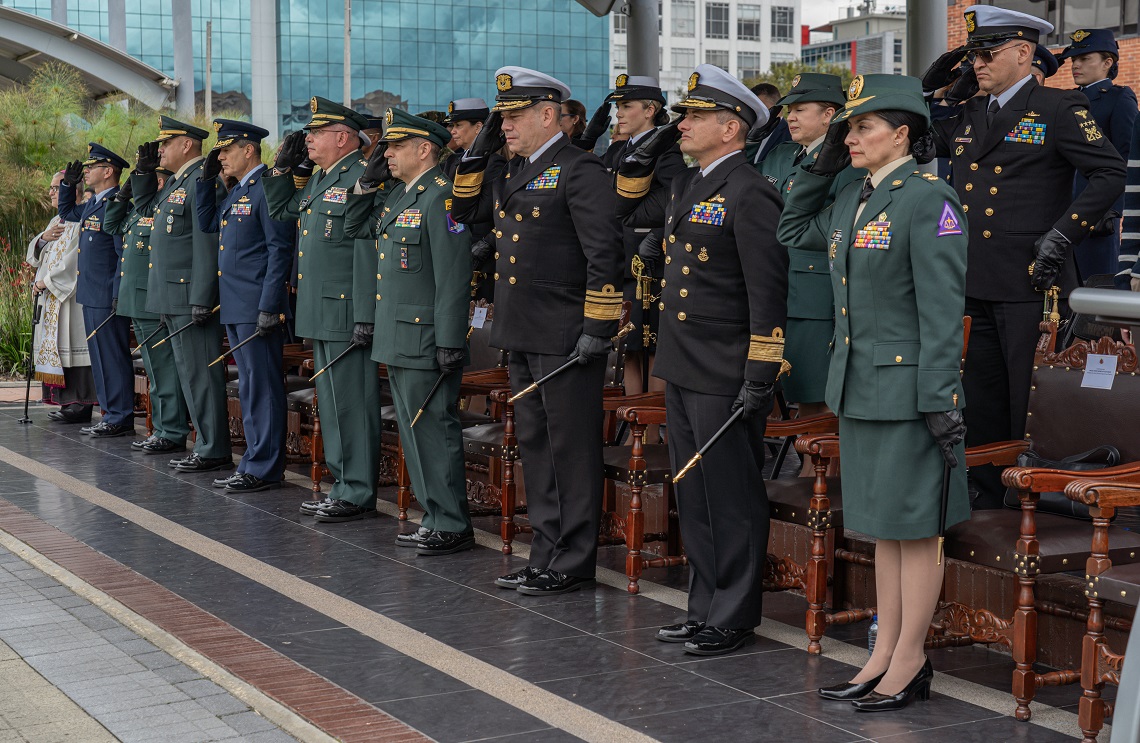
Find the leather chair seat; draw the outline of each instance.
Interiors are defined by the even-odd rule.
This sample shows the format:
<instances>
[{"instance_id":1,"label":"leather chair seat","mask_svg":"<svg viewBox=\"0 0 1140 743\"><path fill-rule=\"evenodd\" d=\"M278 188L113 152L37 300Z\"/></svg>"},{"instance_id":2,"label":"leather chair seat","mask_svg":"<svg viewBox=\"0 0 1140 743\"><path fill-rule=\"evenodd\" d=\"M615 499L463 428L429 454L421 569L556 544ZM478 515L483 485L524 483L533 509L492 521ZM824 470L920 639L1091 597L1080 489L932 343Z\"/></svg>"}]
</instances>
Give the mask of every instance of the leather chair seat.
<instances>
[{"instance_id":1,"label":"leather chair seat","mask_svg":"<svg viewBox=\"0 0 1140 743\"><path fill-rule=\"evenodd\" d=\"M1114 565L1099 576L1099 581L1094 589L1101 599L1114 601L1136 607L1140 601L1140 563L1135 563L1120 565Z\"/></svg>"},{"instance_id":2,"label":"leather chair seat","mask_svg":"<svg viewBox=\"0 0 1140 743\"><path fill-rule=\"evenodd\" d=\"M776 520L808 526L810 501L813 495L814 478L792 477L765 481L765 487L769 501L770 517ZM840 477L828 477L826 481L832 519L832 527L843 528L843 504Z\"/></svg>"},{"instance_id":3,"label":"leather chair seat","mask_svg":"<svg viewBox=\"0 0 1140 743\"><path fill-rule=\"evenodd\" d=\"M396 417L395 406L390 404L381 407L381 413L382 429L387 432L396 433L398 428ZM461 410L459 414L461 425L464 429L474 426L490 423L492 419L488 416ZM500 437L498 443L501 445L502 430L500 427Z\"/></svg>"},{"instance_id":4,"label":"leather chair seat","mask_svg":"<svg viewBox=\"0 0 1140 743\"><path fill-rule=\"evenodd\" d=\"M227 397L235 399L239 397L238 379L226 381L226 387Z\"/></svg>"},{"instance_id":5,"label":"leather chair seat","mask_svg":"<svg viewBox=\"0 0 1140 743\"><path fill-rule=\"evenodd\" d=\"M668 446L664 444L650 444L643 447L644 457L646 464L645 476L647 484L662 484L668 481L672 475L668 453ZM628 481L629 463L631 452L631 446L611 446L603 448L604 472L605 478L624 482Z\"/></svg>"},{"instance_id":6,"label":"leather chair seat","mask_svg":"<svg viewBox=\"0 0 1140 743\"><path fill-rule=\"evenodd\" d=\"M503 438L505 424L501 422L490 422L467 427L463 431L464 452L470 454L491 457L498 457L502 455Z\"/></svg>"},{"instance_id":7,"label":"leather chair seat","mask_svg":"<svg viewBox=\"0 0 1140 743\"><path fill-rule=\"evenodd\" d=\"M313 402L315 395L315 388L311 387L287 393L287 405L289 410L308 414L312 412Z\"/></svg>"},{"instance_id":8,"label":"leather chair seat","mask_svg":"<svg viewBox=\"0 0 1140 743\"><path fill-rule=\"evenodd\" d=\"M135 358L137 359L132 359L132 367L135 374L144 374L146 373L144 361L140 358Z\"/></svg>"},{"instance_id":9,"label":"leather chair seat","mask_svg":"<svg viewBox=\"0 0 1140 743\"><path fill-rule=\"evenodd\" d=\"M1015 569L1014 552L1020 533L1021 511L1012 509L974 511L969 520L955 525L947 531L945 547L948 556L955 559L1009 571ZM1035 517L1040 555L1038 567L1042 573L1058 573L1072 571L1083 571L1090 551L1092 523L1037 511ZM1136 562L1140 557L1140 534L1113 526L1109 528L1110 558L1115 565L1124 565Z\"/></svg>"},{"instance_id":10,"label":"leather chair seat","mask_svg":"<svg viewBox=\"0 0 1140 743\"><path fill-rule=\"evenodd\" d=\"M313 388L314 384L309 377L288 374L285 380L285 389L287 394L295 391Z\"/></svg>"}]
</instances>

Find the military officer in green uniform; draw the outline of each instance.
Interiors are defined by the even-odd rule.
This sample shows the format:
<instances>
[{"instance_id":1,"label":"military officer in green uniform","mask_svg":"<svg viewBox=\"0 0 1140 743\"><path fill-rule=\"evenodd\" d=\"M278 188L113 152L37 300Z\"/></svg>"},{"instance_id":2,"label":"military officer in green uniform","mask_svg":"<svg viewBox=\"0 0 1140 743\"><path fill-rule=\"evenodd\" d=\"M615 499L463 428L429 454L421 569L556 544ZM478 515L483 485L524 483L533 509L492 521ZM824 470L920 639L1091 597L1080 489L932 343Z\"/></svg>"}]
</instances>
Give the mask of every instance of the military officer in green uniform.
<instances>
[{"instance_id":1,"label":"military officer in green uniform","mask_svg":"<svg viewBox=\"0 0 1140 743\"><path fill-rule=\"evenodd\" d=\"M170 333L189 324L190 328L170 339L179 379L196 435L194 451L187 457L170 461L175 469L185 472L206 472L233 467L229 433L224 366L208 364L221 350L223 332L215 308L218 302L218 235L203 232L196 223L195 186L203 164L202 146L209 132L163 115L158 138L143 150L131 181L135 199L154 204L146 311L160 314ZM159 191L155 170L159 165L174 172Z\"/></svg>"},{"instance_id":2,"label":"military officer in green uniform","mask_svg":"<svg viewBox=\"0 0 1140 743\"><path fill-rule=\"evenodd\" d=\"M271 174L261 179L271 216L282 221L297 220L300 231L298 238L296 333L313 341L315 367L321 370L346 350L353 349L316 379L316 394L323 435L326 462L336 481L325 499L303 502L301 512L332 523L374 516L381 428L378 367L370 355L375 310L376 256L374 240L355 240L345 233L345 215L349 193L363 173L366 163L360 156L360 131L368 127L367 117L324 98L311 98L311 120L303 130L289 134L282 144Z\"/></svg>"},{"instance_id":3,"label":"military officer in green uniform","mask_svg":"<svg viewBox=\"0 0 1140 743\"><path fill-rule=\"evenodd\" d=\"M348 233L377 238L375 337L371 358L387 365L401 441L413 489L426 512L419 531L396 542L415 547L421 555L449 554L474 547L475 541L467 506L461 427L456 408L465 357L470 273L470 243L466 226L451 217L452 184L438 164L440 152L452 136L444 126L394 108L387 111L384 142L387 150L374 154L349 204ZM440 375L444 380L426 408L424 404Z\"/></svg>"},{"instance_id":4,"label":"military officer in green uniform","mask_svg":"<svg viewBox=\"0 0 1140 743\"><path fill-rule=\"evenodd\" d=\"M896 710L927 696L933 672L923 648L942 585L943 563L937 550L941 515L947 527L970 518L963 450L962 385L959 372L966 287L967 242L965 212L953 189L937 176L919 171L916 156L927 162L934 154L929 140L930 116L917 78L889 75L856 76L845 109L837 114L817 158L799 173L787 194L778 232L780 243L795 248L827 242L834 302L838 312L825 401L838 416L844 457L842 477L845 527L876 537L875 564L879 640L867 664L850 682L819 690L824 698L852 702L861 712ZM868 169L866 180L846 186L827 209L833 178L849 164ZM944 502L941 490L946 477L949 493Z\"/></svg>"},{"instance_id":5,"label":"military officer in green uniform","mask_svg":"<svg viewBox=\"0 0 1140 743\"><path fill-rule=\"evenodd\" d=\"M829 275L825 254L828 242L822 242L803 248L789 248L788 319L784 353L793 370L782 381L783 392L788 402L798 403L801 417L825 412L824 395L829 363L829 345L833 334L834 314ZM846 102L842 82L838 76L814 73L803 73L793 78L791 90L777 104L787 107L786 118L792 141L776 146L758 168L782 194L788 193L800 163L810 163L817 157L833 115ZM831 199L847 184L864 176L866 171L848 167L834 179ZM805 469L810 470L810 464L805 462Z\"/></svg>"},{"instance_id":6,"label":"military officer in green uniform","mask_svg":"<svg viewBox=\"0 0 1140 743\"><path fill-rule=\"evenodd\" d=\"M116 312L131 319L149 380L149 395L153 433L145 439L132 442L132 447L146 454L163 454L183 450L189 432L187 407L180 383L171 343L153 346L167 334L159 330L161 320L159 314L146 311L148 281L151 263L150 239L154 220L154 203L166 180L174 174L163 168L157 168L157 190L150 200L134 199L130 179L108 203L105 212L104 231L124 236L119 295Z\"/></svg>"}]
</instances>

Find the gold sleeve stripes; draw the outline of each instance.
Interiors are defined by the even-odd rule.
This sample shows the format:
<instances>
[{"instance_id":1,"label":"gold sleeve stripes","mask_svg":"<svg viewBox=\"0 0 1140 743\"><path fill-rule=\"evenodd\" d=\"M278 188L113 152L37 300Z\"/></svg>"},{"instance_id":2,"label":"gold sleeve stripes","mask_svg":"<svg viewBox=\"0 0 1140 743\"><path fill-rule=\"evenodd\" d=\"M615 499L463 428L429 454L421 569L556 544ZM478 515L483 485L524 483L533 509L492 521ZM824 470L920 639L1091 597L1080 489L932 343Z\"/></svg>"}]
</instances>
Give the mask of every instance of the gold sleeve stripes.
<instances>
[{"instance_id":1,"label":"gold sleeve stripes","mask_svg":"<svg viewBox=\"0 0 1140 743\"><path fill-rule=\"evenodd\" d=\"M785 343L782 329L777 327L773 329L771 336L751 335L748 356L748 361L759 361L779 363L783 362L783 352Z\"/></svg>"},{"instance_id":2,"label":"gold sleeve stripes","mask_svg":"<svg viewBox=\"0 0 1140 743\"><path fill-rule=\"evenodd\" d=\"M638 178L632 178L623 176L618 174L616 181L616 189L619 196L623 198L634 199L638 199L644 197L650 189L653 174Z\"/></svg>"},{"instance_id":3,"label":"gold sleeve stripes","mask_svg":"<svg viewBox=\"0 0 1140 743\"><path fill-rule=\"evenodd\" d=\"M477 196L480 194L485 172L482 171L465 174L456 174L453 180L453 195L457 198L468 198Z\"/></svg>"},{"instance_id":4,"label":"gold sleeve stripes","mask_svg":"<svg viewBox=\"0 0 1140 743\"><path fill-rule=\"evenodd\" d=\"M623 295L610 284L605 284L601 291L587 290L584 308L584 316L589 319L604 321L615 321L621 318Z\"/></svg>"}]
</instances>

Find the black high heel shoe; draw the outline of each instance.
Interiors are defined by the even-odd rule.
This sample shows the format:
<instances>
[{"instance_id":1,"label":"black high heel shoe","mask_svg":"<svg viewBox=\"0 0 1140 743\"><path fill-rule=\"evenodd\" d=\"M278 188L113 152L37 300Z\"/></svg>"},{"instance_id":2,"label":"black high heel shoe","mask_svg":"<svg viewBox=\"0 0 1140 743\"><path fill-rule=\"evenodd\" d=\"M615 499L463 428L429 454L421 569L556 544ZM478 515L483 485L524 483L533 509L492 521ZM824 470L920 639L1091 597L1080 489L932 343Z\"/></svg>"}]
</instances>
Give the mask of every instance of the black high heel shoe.
<instances>
[{"instance_id":1,"label":"black high heel shoe","mask_svg":"<svg viewBox=\"0 0 1140 743\"><path fill-rule=\"evenodd\" d=\"M890 711L902 709L908 706L914 697L924 702L929 699L931 682L934 674L928 657L926 662L909 684L896 695L888 695L872 692L865 697L851 702L853 707L860 712L867 712Z\"/></svg>"},{"instance_id":2,"label":"black high heel shoe","mask_svg":"<svg viewBox=\"0 0 1140 743\"><path fill-rule=\"evenodd\" d=\"M845 683L829 687L821 688L817 690L818 695L825 699L837 701L851 701L863 698L872 692L885 675L886 672L868 681L859 683Z\"/></svg>"}]
</instances>

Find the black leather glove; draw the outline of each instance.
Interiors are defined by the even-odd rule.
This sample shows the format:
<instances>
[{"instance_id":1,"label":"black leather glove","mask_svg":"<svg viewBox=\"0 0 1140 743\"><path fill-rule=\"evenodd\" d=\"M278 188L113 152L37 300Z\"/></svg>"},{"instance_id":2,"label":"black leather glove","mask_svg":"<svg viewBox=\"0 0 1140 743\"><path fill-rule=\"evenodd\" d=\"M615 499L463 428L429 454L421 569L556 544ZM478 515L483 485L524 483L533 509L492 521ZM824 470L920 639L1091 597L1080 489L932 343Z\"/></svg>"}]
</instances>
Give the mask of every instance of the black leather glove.
<instances>
[{"instance_id":1,"label":"black leather glove","mask_svg":"<svg viewBox=\"0 0 1140 743\"><path fill-rule=\"evenodd\" d=\"M1121 214L1115 210L1109 210L1090 232L1091 236L1107 236L1115 234L1119 226Z\"/></svg>"},{"instance_id":2,"label":"black leather glove","mask_svg":"<svg viewBox=\"0 0 1140 743\"><path fill-rule=\"evenodd\" d=\"M264 337L269 335L277 329L281 323L281 318L279 313L274 313L259 311L256 326L257 335Z\"/></svg>"},{"instance_id":3,"label":"black leather glove","mask_svg":"<svg viewBox=\"0 0 1140 743\"><path fill-rule=\"evenodd\" d=\"M971 66L962 73L945 94L944 100L951 105L956 105L977 95L980 89L976 74Z\"/></svg>"},{"instance_id":4,"label":"black leather glove","mask_svg":"<svg viewBox=\"0 0 1140 743\"><path fill-rule=\"evenodd\" d=\"M81 161L71 161L66 165L62 181L65 185L76 186L82 181L84 167Z\"/></svg>"},{"instance_id":5,"label":"black leather glove","mask_svg":"<svg viewBox=\"0 0 1140 743\"><path fill-rule=\"evenodd\" d=\"M373 342L374 324L358 322L354 324L351 340L352 346L367 347L371 346Z\"/></svg>"},{"instance_id":6,"label":"black leather glove","mask_svg":"<svg viewBox=\"0 0 1140 743\"><path fill-rule=\"evenodd\" d=\"M743 408L742 418L747 421L759 415L766 417L772 408L775 392L774 383L763 383L746 380L732 405L731 410L734 412L739 409Z\"/></svg>"},{"instance_id":7,"label":"black leather glove","mask_svg":"<svg viewBox=\"0 0 1140 743\"><path fill-rule=\"evenodd\" d=\"M836 175L849 165L851 161L849 148L844 142L850 129L848 122L844 121L830 126L816 158L810 165L810 171L814 174L831 177Z\"/></svg>"},{"instance_id":8,"label":"black leather glove","mask_svg":"<svg viewBox=\"0 0 1140 743\"><path fill-rule=\"evenodd\" d=\"M212 309L208 307L198 305L194 305L191 307L192 313L192 321L195 326L201 327L207 324L214 313Z\"/></svg>"},{"instance_id":9,"label":"black leather glove","mask_svg":"<svg viewBox=\"0 0 1140 743\"><path fill-rule=\"evenodd\" d=\"M589 120L582 134L574 140L574 144L588 150L592 150L601 136L605 134L610 125L611 111L612 104L608 101L598 107Z\"/></svg>"},{"instance_id":10,"label":"black leather glove","mask_svg":"<svg viewBox=\"0 0 1140 743\"><path fill-rule=\"evenodd\" d=\"M1043 291L1053 286L1068 256L1070 245L1069 241L1056 229L1051 229L1035 242L1036 255L1030 280L1033 287Z\"/></svg>"},{"instance_id":11,"label":"black leather glove","mask_svg":"<svg viewBox=\"0 0 1140 743\"><path fill-rule=\"evenodd\" d=\"M436 360L442 374L447 374L462 370L464 364L465 350L460 348L451 348L437 347L436 354Z\"/></svg>"},{"instance_id":12,"label":"black leather glove","mask_svg":"<svg viewBox=\"0 0 1140 743\"><path fill-rule=\"evenodd\" d=\"M388 142L379 142L371 154L359 183L362 188L371 189L392 178L388 160L384 155L388 147Z\"/></svg>"},{"instance_id":13,"label":"black leather glove","mask_svg":"<svg viewBox=\"0 0 1140 743\"><path fill-rule=\"evenodd\" d=\"M124 203L130 202L133 197L133 189L130 178L128 177L121 186L113 198L117 201Z\"/></svg>"},{"instance_id":14,"label":"black leather glove","mask_svg":"<svg viewBox=\"0 0 1140 743\"><path fill-rule=\"evenodd\" d=\"M657 129L653 133L647 136L628 154L623 159L619 166L619 172L626 177L643 177L652 173L660 156L671 149L679 138L679 120Z\"/></svg>"},{"instance_id":15,"label":"black leather glove","mask_svg":"<svg viewBox=\"0 0 1140 743\"><path fill-rule=\"evenodd\" d=\"M298 165L293 168L293 173L296 178L307 178L311 177L316 167L314 162L307 157L306 156Z\"/></svg>"},{"instance_id":16,"label":"black leather glove","mask_svg":"<svg viewBox=\"0 0 1140 743\"><path fill-rule=\"evenodd\" d=\"M476 158L483 161L481 167L475 168L467 172L477 172L485 169L487 159L505 145L506 139L502 132L502 112L492 112L485 120L481 129L467 153L467 158Z\"/></svg>"},{"instance_id":17,"label":"black leather glove","mask_svg":"<svg viewBox=\"0 0 1140 743\"><path fill-rule=\"evenodd\" d=\"M582 333L577 341L575 350L568 358L577 360L579 364L585 365L596 359L607 357L612 347L612 341L608 338Z\"/></svg>"},{"instance_id":18,"label":"black leather glove","mask_svg":"<svg viewBox=\"0 0 1140 743\"><path fill-rule=\"evenodd\" d=\"M966 427L961 411L955 408L945 412L924 412L925 421L942 454L947 465L952 468L959 466L954 450L955 446L963 440L966 432Z\"/></svg>"},{"instance_id":19,"label":"black leather glove","mask_svg":"<svg viewBox=\"0 0 1140 743\"><path fill-rule=\"evenodd\" d=\"M305 141L307 134L304 130L298 130L287 135L283 141L277 153L274 163L274 169L280 172L290 171L302 163L307 157L307 148Z\"/></svg>"},{"instance_id":20,"label":"black leather glove","mask_svg":"<svg viewBox=\"0 0 1140 743\"><path fill-rule=\"evenodd\" d=\"M936 59L921 77L923 92L929 93L945 87L955 81L962 73L959 64L966 53L964 47L960 47L945 53Z\"/></svg>"},{"instance_id":21,"label":"black leather glove","mask_svg":"<svg viewBox=\"0 0 1140 743\"><path fill-rule=\"evenodd\" d=\"M471 257L473 270L478 268L489 259L490 259L494 251L493 246L488 243L485 239L480 239L471 245Z\"/></svg>"},{"instance_id":22,"label":"black leather glove","mask_svg":"<svg viewBox=\"0 0 1140 743\"><path fill-rule=\"evenodd\" d=\"M143 175L151 174L155 172L159 166L160 162L159 149L159 143L155 141L142 143L138 148L137 153L136 173Z\"/></svg>"},{"instance_id":23,"label":"black leather glove","mask_svg":"<svg viewBox=\"0 0 1140 743\"><path fill-rule=\"evenodd\" d=\"M117 314L118 297L114 297L111 304L112 314Z\"/></svg>"},{"instance_id":24,"label":"black leather glove","mask_svg":"<svg viewBox=\"0 0 1140 743\"><path fill-rule=\"evenodd\" d=\"M639 245L637 252L645 266L645 271L652 275L663 253L662 241L660 232L655 230L648 233Z\"/></svg>"},{"instance_id":25,"label":"black leather glove","mask_svg":"<svg viewBox=\"0 0 1140 743\"><path fill-rule=\"evenodd\" d=\"M201 170L200 180L209 181L214 179L221 174L222 169L219 158L219 150L213 149L207 154Z\"/></svg>"}]
</instances>

